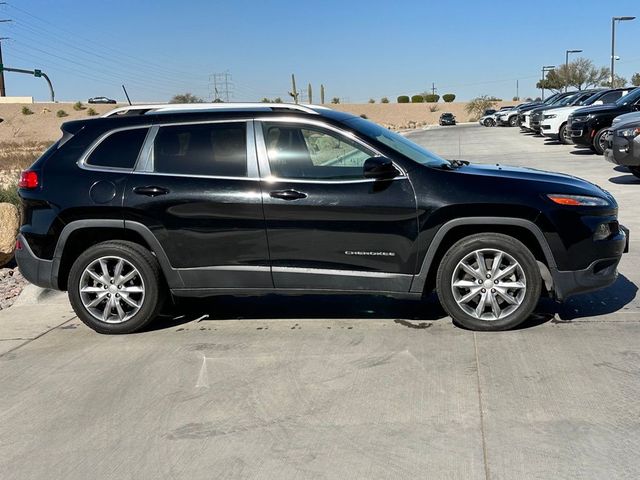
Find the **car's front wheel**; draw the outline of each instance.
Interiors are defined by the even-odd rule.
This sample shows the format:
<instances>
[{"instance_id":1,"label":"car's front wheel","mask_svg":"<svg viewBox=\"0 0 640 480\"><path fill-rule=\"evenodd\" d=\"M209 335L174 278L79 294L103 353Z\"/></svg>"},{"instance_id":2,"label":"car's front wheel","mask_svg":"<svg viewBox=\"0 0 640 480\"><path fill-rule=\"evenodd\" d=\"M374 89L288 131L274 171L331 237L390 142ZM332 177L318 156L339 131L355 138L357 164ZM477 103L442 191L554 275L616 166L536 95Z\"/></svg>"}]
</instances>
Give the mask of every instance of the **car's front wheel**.
<instances>
[{"instance_id":1,"label":"car's front wheel","mask_svg":"<svg viewBox=\"0 0 640 480\"><path fill-rule=\"evenodd\" d=\"M599 155L603 155L604 151L607 147L607 143L606 136L608 128L603 128L596 133L593 138L593 151Z\"/></svg>"},{"instance_id":2,"label":"car's front wheel","mask_svg":"<svg viewBox=\"0 0 640 480\"><path fill-rule=\"evenodd\" d=\"M147 249L135 243L123 241L108 241L92 246L79 256L72 266L69 274L68 293L71 304L79 318L88 326L99 333L112 334L132 333L141 329L156 317L164 301L160 268L156 259Z\"/></svg>"},{"instance_id":3,"label":"car's front wheel","mask_svg":"<svg viewBox=\"0 0 640 480\"><path fill-rule=\"evenodd\" d=\"M509 126L513 127L517 126L518 121L518 117L515 115L509 118Z\"/></svg>"},{"instance_id":4,"label":"car's front wheel","mask_svg":"<svg viewBox=\"0 0 640 480\"><path fill-rule=\"evenodd\" d=\"M564 123L560 128L558 138L559 142L563 144L568 145L572 143L572 142L570 138L566 123Z\"/></svg>"},{"instance_id":5,"label":"car's front wheel","mask_svg":"<svg viewBox=\"0 0 640 480\"><path fill-rule=\"evenodd\" d=\"M443 257L438 270L436 282L438 296L443 307L456 323L464 327L474 330L494 331L511 329L519 325L529 317L539 300L541 289L541 278L535 258L526 246L514 238L506 235L494 233L483 233L469 236L455 243Z\"/></svg>"}]
</instances>

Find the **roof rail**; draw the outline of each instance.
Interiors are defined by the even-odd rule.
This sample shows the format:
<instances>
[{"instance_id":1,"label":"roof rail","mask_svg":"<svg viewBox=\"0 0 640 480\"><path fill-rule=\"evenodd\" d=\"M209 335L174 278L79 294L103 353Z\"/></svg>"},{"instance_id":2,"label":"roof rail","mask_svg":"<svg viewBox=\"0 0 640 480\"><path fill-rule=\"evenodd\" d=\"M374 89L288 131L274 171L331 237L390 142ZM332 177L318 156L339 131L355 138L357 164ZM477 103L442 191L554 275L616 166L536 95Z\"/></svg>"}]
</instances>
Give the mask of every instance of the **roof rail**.
<instances>
[{"instance_id":1,"label":"roof rail","mask_svg":"<svg viewBox=\"0 0 640 480\"><path fill-rule=\"evenodd\" d=\"M250 110L257 111L292 110L314 114L318 114L317 109L327 109L327 107L314 105L305 105L286 103L255 103L244 102L240 103L199 103L177 104L157 104L135 105L120 107L106 113L101 117L109 117L121 115L142 115L150 113L184 112L226 110Z\"/></svg>"}]
</instances>

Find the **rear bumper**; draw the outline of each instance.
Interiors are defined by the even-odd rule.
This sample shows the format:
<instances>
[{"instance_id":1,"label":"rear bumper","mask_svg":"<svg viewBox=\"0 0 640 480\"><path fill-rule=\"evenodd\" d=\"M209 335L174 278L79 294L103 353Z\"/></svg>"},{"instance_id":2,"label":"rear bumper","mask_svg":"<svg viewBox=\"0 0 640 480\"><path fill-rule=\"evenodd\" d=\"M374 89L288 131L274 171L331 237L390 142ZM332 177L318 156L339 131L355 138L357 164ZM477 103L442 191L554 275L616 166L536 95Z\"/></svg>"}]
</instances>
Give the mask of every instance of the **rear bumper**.
<instances>
[{"instance_id":1,"label":"rear bumper","mask_svg":"<svg viewBox=\"0 0 640 480\"><path fill-rule=\"evenodd\" d=\"M556 298L563 300L574 295L586 293L604 288L614 283L617 278L618 274L617 268L623 254L629 251L629 230L620 225L620 233L615 238L606 241L608 250L612 248L619 253L615 256L599 259L591 263L586 269L573 271L562 271L556 270L551 272L553 279L553 288Z\"/></svg>"},{"instance_id":2,"label":"rear bumper","mask_svg":"<svg viewBox=\"0 0 640 480\"><path fill-rule=\"evenodd\" d=\"M54 276L54 261L42 259L36 256L22 234L19 234L17 239L21 247L15 251L15 258L21 273L26 280L40 287L51 289L58 289L57 282Z\"/></svg>"}]
</instances>

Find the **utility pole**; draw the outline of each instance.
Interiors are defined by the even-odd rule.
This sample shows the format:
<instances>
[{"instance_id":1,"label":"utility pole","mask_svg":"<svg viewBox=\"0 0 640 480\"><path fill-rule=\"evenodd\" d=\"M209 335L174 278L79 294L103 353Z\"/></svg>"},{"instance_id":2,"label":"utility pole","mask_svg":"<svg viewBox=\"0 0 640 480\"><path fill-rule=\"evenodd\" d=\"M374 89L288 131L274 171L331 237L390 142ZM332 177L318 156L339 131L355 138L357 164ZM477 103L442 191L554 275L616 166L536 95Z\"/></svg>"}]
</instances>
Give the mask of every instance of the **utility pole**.
<instances>
[{"instance_id":1,"label":"utility pole","mask_svg":"<svg viewBox=\"0 0 640 480\"><path fill-rule=\"evenodd\" d=\"M1 41L9 39L9 37L0 37L0 97L6 97L6 91L4 75L4 71L2 70L3 64ZM0 23L4 23L11 22L11 19L0 19ZM0 5L6 5L6 2L0 2Z\"/></svg>"},{"instance_id":2,"label":"utility pole","mask_svg":"<svg viewBox=\"0 0 640 480\"><path fill-rule=\"evenodd\" d=\"M233 86L232 81L232 75L228 72L216 73L209 75L209 83L210 95L213 99L214 102L220 102L222 101L229 102L231 97L233 96L232 91Z\"/></svg>"},{"instance_id":3,"label":"utility pole","mask_svg":"<svg viewBox=\"0 0 640 480\"><path fill-rule=\"evenodd\" d=\"M292 91L288 93L293 99L295 104L298 104L298 100L299 94L297 91L296 86L295 75L293 74L291 75L292 87Z\"/></svg>"},{"instance_id":4,"label":"utility pole","mask_svg":"<svg viewBox=\"0 0 640 480\"><path fill-rule=\"evenodd\" d=\"M633 16L623 16L621 17L612 17L612 21L611 28L612 26L611 47L611 53L610 84L611 88L615 88L615 62L616 58L615 53L615 40L616 22L627 21L632 21L637 17Z\"/></svg>"},{"instance_id":5,"label":"utility pole","mask_svg":"<svg viewBox=\"0 0 640 480\"><path fill-rule=\"evenodd\" d=\"M436 86L435 88L435 84L436 83L432 82L432 93L434 96L437 90Z\"/></svg>"},{"instance_id":6,"label":"utility pole","mask_svg":"<svg viewBox=\"0 0 640 480\"><path fill-rule=\"evenodd\" d=\"M543 102L544 100L544 90L545 73L550 71L554 69L556 67L554 66L544 66L542 67L541 86L542 94L541 98Z\"/></svg>"},{"instance_id":7,"label":"utility pole","mask_svg":"<svg viewBox=\"0 0 640 480\"><path fill-rule=\"evenodd\" d=\"M516 96L518 102L519 100L519 80L516 80Z\"/></svg>"}]
</instances>

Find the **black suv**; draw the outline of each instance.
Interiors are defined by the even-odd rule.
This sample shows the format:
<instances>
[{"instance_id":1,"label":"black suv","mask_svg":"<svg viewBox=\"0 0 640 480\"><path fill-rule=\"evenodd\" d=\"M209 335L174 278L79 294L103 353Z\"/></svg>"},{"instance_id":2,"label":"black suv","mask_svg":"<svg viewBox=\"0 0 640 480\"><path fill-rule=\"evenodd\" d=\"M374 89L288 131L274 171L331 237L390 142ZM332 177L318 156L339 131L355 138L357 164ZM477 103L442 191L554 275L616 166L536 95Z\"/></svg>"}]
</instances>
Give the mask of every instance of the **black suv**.
<instances>
[{"instance_id":1,"label":"black suv","mask_svg":"<svg viewBox=\"0 0 640 480\"><path fill-rule=\"evenodd\" d=\"M368 293L416 299L435 288L445 309L457 323L475 330L500 330L515 327L530 315L543 291L559 299L612 284L616 277L618 264L627 244L627 235L617 220L617 204L610 194L590 183L573 177L527 169L445 160L397 134L357 116L320 107L253 104L218 104L193 107L134 107L109 117L64 123L62 137L22 174L20 194L25 212L15 255L25 278L40 286L68 291L71 303L80 319L100 333L128 333L142 328L158 314L166 298L238 294L294 293Z\"/></svg>"},{"instance_id":2,"label":"black suv","mask_svg":"<svg viewBox=\"0 0 640 480\"><path fill-rule=\"evenodd\" d=\"M609 127L611 127L613 119L617 116L635 111L640 111L640 88L635 88L629 93L620 98L616 103L608 105L592 106L587 107L577 110L570 115L567 123L572 142L578 146L588 147L597 154L603 154L607 146L607 136Z\"/></svg>"},{"instance_id":3,"label":"black suv","mask_svg":"<svg viewBox=\"0 0 640 480\"><path fill-rule=\"evenodd\" d=\"M440 126L451 125L456 125L456 119L455 117L452 113L446 112L442 114L441 115L439 119L439 124Z\"/></svg>"}]
</instances>

